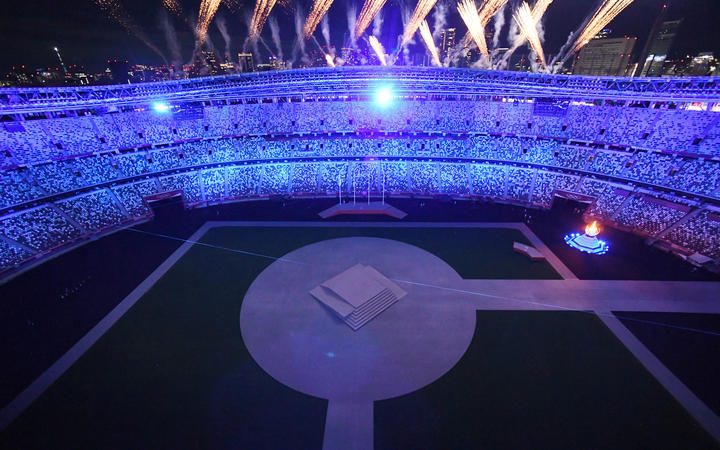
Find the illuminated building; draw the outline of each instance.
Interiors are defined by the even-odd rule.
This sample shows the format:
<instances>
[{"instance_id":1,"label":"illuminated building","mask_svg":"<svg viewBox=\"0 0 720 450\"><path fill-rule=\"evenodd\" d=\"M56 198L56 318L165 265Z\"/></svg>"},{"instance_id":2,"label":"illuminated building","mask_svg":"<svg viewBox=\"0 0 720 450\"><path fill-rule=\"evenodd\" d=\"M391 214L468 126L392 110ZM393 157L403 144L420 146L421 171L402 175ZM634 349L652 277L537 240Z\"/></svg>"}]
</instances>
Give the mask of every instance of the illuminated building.
<instances>
[{"instance_id":1,"label":"illuminated building","mask_svg":"<svg viewBox=\"0 0 720 450\"><path fill-rule=\"evenodd\" d=\"M441 30L440 36L439 49L440 57L441 61L445 59L448 53L455 45L455 40L456 28L446 28Z\"/></svg>"},{"instance_id":2,"label":"illuminated building","mask_svg":"<svg viewBox=\"0 0 720 450\"><path fill-rule=\"evenodd\" d=\"M573 74L582 75L613 76L626 76L627 72L637 38L626 37L618 38L611 38L607 37L611 30L605 29L582 48L580 52L573 68Z\"/></svg>"},{"instance_id":3,"label":"illuminated building","mask_svg":"<svg viewBox=\"0 0 720 450\"><path fill-rule=\"evenodd\" d=\"M648 52L644 61L639 61L643 65L639 76L660 76L662 73L663 66L670 50L671 49L683 19L663 22L651 39Z\"/></svg>"},{"instance_id":4,"label":"illuminated building","mask_svg":"<svg viewBox=\"0 0 720 450\"><path fill-rule=\"evenodd\" d=\"M239 66L240 72L254 72L255 68L252 53L238 53Z\"/></svg>"},{"instance_id":5,"label":"illuminated building","mask_svg":"<svg viewBox=\"0 0 720 450\"><path fill-rule=\"evenodd\" d=\"M270 56L269 59L269 64L272 70L282 70L286 68L286 62L282 60L275 56Z\"/></svg>"}]
</instances>

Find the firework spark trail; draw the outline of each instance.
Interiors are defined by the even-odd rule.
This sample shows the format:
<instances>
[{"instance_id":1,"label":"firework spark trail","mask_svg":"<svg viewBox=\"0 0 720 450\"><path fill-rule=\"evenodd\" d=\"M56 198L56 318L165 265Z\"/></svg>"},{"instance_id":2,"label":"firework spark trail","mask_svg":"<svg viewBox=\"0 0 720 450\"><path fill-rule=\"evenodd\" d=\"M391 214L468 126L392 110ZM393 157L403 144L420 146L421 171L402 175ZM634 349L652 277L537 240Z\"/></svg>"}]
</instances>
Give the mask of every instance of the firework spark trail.
<instances>
[{"instance_id":1,"label":"firework spark trail","mask_svg":"<svg viewBox=\"0 0 720 450\"><path fill-rule=\"evenodd\" d=\"M382 66L387 66L387 61L385 55L385 51L382 45L375 36L371 35L369 39L370 46L372 47L376 54Z\"/></svg>"},{"instance_id":2,"label":"firework spark trail","mask_svg":"<svg viewBox=\"0 0 720 450\"><path fill-rule=\"evenodd\" d=\"M525 34L518 30L517 31L519 32L512 37L512 47L505 52L500 60L495 64L495 68L502 70L506 68L513 53L526 42ZM535 23L536 30L539 26L538 35L540 42L542 42L542 38L539 33L541 29L541 21L547 9L554 0L537 0L532 9L532 17ZM513 30L515 29L511 28L511 35ZM516 21L515 25L519 28Z\"/></svg>"},{"instance_id":3,"label":"firework spark trail","mask_svg":"<svg viewBox=\"0 0 720 450\"><path fill-rule=\"evenodd\" d=\"M524 39L527 40L534 52L540 60L542 65L545 66L545 59L543 50L538 33L532 11L527 3L523 2L516 12L513 17Z\"/></svg>"},{"instance_id":4,"label":"firework spark trail","mask_svg":"<svg viewBox=\"0 0 720 450\"><path fill-rule=\"evenodd\" d=\"M355 39L359 39L382 8L387 0L366 0L355 24L354 33Z\"/></svg>"},{"instance_id":5,"label":"firework spark trail","mask_svg":"<svg viewBox=\"0 0 720 450\"><path fill-rule=\"evenodd\" d=\"M478 48L483 57L489 57L489 54L484 33L484 28L474 2L473 0L463 0L463 2L457 4L457 8L460 15L467 27L468 31Z\"/></svg>"},{"instance_id":6,"label":"firework spark trail","mask_svg":"<svg viewBox=\"0 0 720 450\"><path fill-rule=\"evenodd\" d=\"M504 7L508 0L485 0L481 7L478 11L479 16L483 27L486 27L492 18Z\"/></svg>"},{"instance_id":7,"label":"firework spark trail","mask_svg":"<svg viewBox=\"0 0 720 450\"><path fill-rule=\"evenodd\" d=\"M549 6L554 0L537 0L532 9L532 17L535 23L539 23L546 11Z\"/></svg>"},{"instance_id":8,"label":"firework spark trail","mask_svg":"<svg viewBox=\"0 0 720 450\"><path fill-rule=\"evenodd\" d=\"M531 14L536 26L540 23L547 9L554 0L538 0L533 7ZM521 34L517 36L513 44L513 51L518 48L525 43L526 37L521 33Z\"/></svg>"},{"instance_id":9,"label":"firework spark trail","mask_svg":"<svg viewBox=\"0 0 720 450\"><path fill-rule=\"evenodd\" d=\"M223 2L228 9L233 13L237 13L241 8L242 6L240 2L240 0L223 0ZM162 1L166 1L168 0L164 0ZM172 1L174 0L169 0Z\"/></svg>"},{"instance_id":10,"label":"firework spark trail","mask_svg":"<svg viewBox=\"0 0 720 450\"><path fill-rule=\"evenodd\" d=\"M209 26L219 7L222 1L223 0L202 0L198 15L198 20L195 34L200 45L205 42Z\"/></svg>"},{"instance_id":11,"label":"firework spark trail","mask_svg":"<svg viewBox=\"0 0 720 450\"><path fill-rule=\"evenodd\" d=\"M250 23L248 39L252 41L257 40L270 13L277 2L277 0L257 0Z\"/></svg>"},{"instance_id":12,"label":"firework spark trail","mask_svg":"<svg viewBox=\"0 0 720 450\"><path fill-rule=\"evenodd\" d=\"M334 0L316 0L307 17L303 31L303 38L308 39L314 32L317 26L325 15L333 3Z\"/></svg>"},{"instance_id":13,"label":"firework spark trail","mask_svg":"<svg viewBox=\"0 0 720 450\"><path fill-rule=\"evenodd\" d=\"M509 0L485 0L477 10L477 14L479 18L483 34L486 27L495 15L507 4ZM461 42L463 47L468 47L473 39L474 40L471 33L468 31Z\"/></svg>"},{"instance_id":14,"label":"firework spark trail","mask_svg":"<svg viewBox=\"0 0 720 450\"><path fill-rule=\"evenodd\" d=\"M111 18L118 22L130 34L136 37L162 58L166 65L167 63L167 59L157 46L153 44L137 24L132 19L129 14L117 0L94 0L95 4Z\"/></svg>"},{"instance_id":15,"label":"firework spark trail","mask_svg":"<svg viewBox=\"0 0 720 450\"><path fill-rule=\"evenodd\" d=\"M178 0L162 0L163 6L170 12L176 16L181 17L183 14L183 10Z\"/></svg>"},{"instance_id":16,"label":"firework spark trail","mask_svg":"<svg viewBox=\"0 0 720 450\"><path fill-rule=\"evenodd\" d=\"M406 27L402 37L402 41L401 46L405 46L413 37L421 23L432 9L437 1L438 0L419 0Z\"/></svg>"},{"instance_id":17,"label":"firework spark trail","mask_svg":"<svg viewBox=\"0 0 720 450\"><path fill-rule=\"evenodd\" d=\"M442 65L440 61L439 56L438 50L433 39L432 33L430 32L429 25L425 19L419 26L419 30L422 38L427 48L432 56L432 61L435 66L441 67Z\"/></svg>"},{"instance_id":18,"label":"firework spark trail","mask_svg":"<svg viewBox=\"0 0 720 450\"><path fill-rule=\"evenodd\" d=\"M585 45L619 14L634 1L632 0L605 0L594 14L576 40L573 46L572 52L577 52Z\"/></svg>"}]
</instances>

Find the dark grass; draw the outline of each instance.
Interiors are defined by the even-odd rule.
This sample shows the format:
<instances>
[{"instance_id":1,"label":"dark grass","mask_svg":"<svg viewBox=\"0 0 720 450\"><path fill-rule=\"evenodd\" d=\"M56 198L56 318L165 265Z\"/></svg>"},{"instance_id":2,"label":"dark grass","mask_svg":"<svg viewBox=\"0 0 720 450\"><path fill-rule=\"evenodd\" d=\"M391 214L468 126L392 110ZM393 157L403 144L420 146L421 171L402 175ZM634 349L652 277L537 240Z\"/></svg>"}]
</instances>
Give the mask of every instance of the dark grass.
<instances>
[{"instance_id":1,"label":"dark grass","mask_svg":"<svg viewBox=\"0 0 720 450\"><path fill-rule=\"evenodd\" d=\"M375 449L667 449L713 449L719 446L657 382L594 315L579 312L535 311L478 311L476 332L470 347L460 362L440 380L418 391L398 398L375 402Z\"/></svg>"},{"instance_id":2,"label":"dark grass","mask_svg":"<svg viewBox=\"0 0 720 450\"><path fill-rule=\"evenodd\" d=\"M183 348L163 342L168 354L157 359L157 369L149 352L158 345L146 329L143 334L133 329L133 334L145 340L129 350L120 350L126 341L118 338L102 347L114 356L105 362L105 373L96 378L68 374L60 383L74 388L63 396L49 392L47 398L32 407L35 422L26 422L13 433L27 433L24 442L0 440L8 448L165 448L209 448L263 448L265 444L287 449L294 438L304 439L304 430L291 429L285 440L273 437L285 430L268 424L291 424L296 418L294 405L306 405L306 400L276 383L268 388L266 377L248 357L238 354L229 359L223 354L207 359L205 367L196 368L190 360L180 364L184 351L193 347L189 342ZM92 242L41 265L0 286L0 350L4 367L0 382L0 403L6 403L62 354L108 312L181 243L125 230ZM525 221L580 278L698 280L718 277L693 269L679 259L646 246L639 237L611 230L614 253L611 258L586 258L565 248L560 235L576 227L577 219L557 211L543 212L494 203L394 199L392 203L410 213L404 221ZM282 200L223 205L195 210L158 211L155 220L137 228L186 238L206 220L317 220L316 212L331 205L333 200ZM464 276L482 274L492 279L494 266L488 263L488 254L477 253L467 245L455 253L455 269ZM154 381L159 393L145 398L138 393L152 388L120 383L131 367L120 362L137 360L159 372ZM203 388L163 383L161 375L170 373L172 363L180 369L207 372L193 375L209 384ZM441 253L457 245L457 240L447 238L441 248L427 248L450 262L454 256ZM700 363L684 366L693 376L702 378L708 373ZM333 221L387 221L386 217L354 216ZM163 301L158 299L153 309L156 320L165 321ZM285 410L268 409L265 402L290 405ZM317 440L319 424L314 424L308 446ZM186 409L165 418L163 408ZM61 301L60 294L79 285L77 290ZM649 332L643 341L650 348L655 335ZM217 323L218 317L200 318L199 323ZM686 346L673 344L673 352L686 353ZM107 388L108 397L97 394L96 386ZM310 422L324 420L324 412L310 417ZM226 367L214 379L209 374L218 367ZM103 380L106 375L119 383L113 387ZM203 402L202 407L186 403L186 398ZM712 358L712 346L698 351ZM242 381L259 394L250 396ZM183 389L194 389L194 396L184 396ZM32 436L48 429L47 437ZM190 326L201 341L205 336ZM532 274L521 274L520 278L532 278ZM218 312L227 306L218 305Z\"/></svg>"},{"instance_id":3,"label":"dark grass","mask_svg":"<svg viewBox=\"0 0 720 450\"><path fill-rule=\"evenodd\" d=\"M526 257L513 251L511 244L515 241L531 244L520 231L504 228L398 228L388 227L366 228L344 227L330 228L292 227L269 228L255 227L221 227L210 231L203 240L216 245L245 250L252 247L252 251L276 257L281 256L293 249L322 240L356 236L385 238L403 242L420 247L438 256L455 269L465 279L561 279L560 275L545 261L533 261ZM255 238L251 243L246 240L245 233L252 233Z\"/></svg>"},{"instance_id":4,"label":"dark grass","mask_svg":"<svg viewBox=\"0 0 720 450\"><path fill-rule=\"evenodd\" d=\"M320 448L327 402L298 393L275 382L256 365L242 343L239 326L240 305L245 292L256 275L271 261L196 245L162 277L153 288L24 414L1 437L5 448L117 449L138 448L294 448ZM243 235L245 248L252 248L256 237L248 233Z\"/></svg>"},{"instance_id":5,"label":"dark grass","mask_svg":"<svg viewBox=\"0 0 720 450\"><path fill-rule=\"evenodd\" d=\"M7 404L29 383L73 345L107 314L182 243L176 241L164 240L123 231L108 236L50 260L5 284L0 285L0 361L5 362L0 379L0 404ZM143 248L130 259L128 253L130 248Z\"/></svg>"},{"instance_id":6,"label":"dark grass","mask_svg":"<svg viewBox=\"0 0 720 450\"><path fill-rule=\"evenodd\" d=\"M0 404L5 405L65 352L128 294L181 243L177 241L153 237L130 231L121 231L91 242L39 265L9 281L0 283L0 357L5 366L0 379ZM573 205L556 198L552 211L541 211L510 205L478 201L392 199L391 203L410 214L402 221L469 221L526 222L580 279L610 279L719 280L718 276L693 268L679 259L645 245L642 239L627 233L606 230L613 246L610 254L600 257L584 255L566 246L561 236L580 227L578 216L572 214ZM205 220L319 220L316 213L336 203L334 199L281 199L277 200L227 204L184 211L183 206L157 208L155 219L136 228L183 238L189 237ZM339 216L331 221L395 221L384 216ZM466 257L481 264L486 261L481 254L471 254ZM61 298L66 291L72 294Z\"/></svg>"},{"instance_id":7,"label":"dark grass","mask_svg":"<svg viewBox=\"0 0 720 450\"><path fill-rule=\"evenodd\" d=\"M667 367L711 409L720 417L720 336L701 333L692 329L720 333L720 314L640 312L615 312L618 317L628 329L646 345L663 363ZM666 324L689 329L683 329L657 325L657 323Z\"/></svg>"},{"instance_id":8,"label":"dark grass","mask_svg":"<svg viewBox=\"0 0 720 450\"><path fill-rule=\"evenodd\" d=\"M204 246L195 246L155 284L148 293L0 437L1 448L14 449L54 448L59 449L182 448L320 448L327 401L300 394L277 383L256 365L243 345L239 328L239 315L242 298L250 283L272 260ZM558 276L547 263L534 263L511 251L512 240L525 240L518 231L503 229L462 230L429 228L417 229L393 228L248 228L225 227L212 230L201 240L210 244L278 257L303 245L330 238L349 236L377 236L409 242L435 252L466 276L504 278Z\"/></svg>"}]
</instances>

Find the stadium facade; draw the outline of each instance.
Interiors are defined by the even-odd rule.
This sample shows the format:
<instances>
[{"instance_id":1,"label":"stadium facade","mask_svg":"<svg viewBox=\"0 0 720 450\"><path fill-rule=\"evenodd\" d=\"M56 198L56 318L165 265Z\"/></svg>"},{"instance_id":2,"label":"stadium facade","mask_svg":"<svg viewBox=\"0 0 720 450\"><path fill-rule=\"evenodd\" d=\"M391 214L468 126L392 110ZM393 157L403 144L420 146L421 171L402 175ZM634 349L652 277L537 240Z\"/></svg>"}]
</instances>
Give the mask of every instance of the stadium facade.
<instances>
[{"instance_id":1,"label":"stadium facade","mask_svg":"<svg viewBox=\"0 0 720 450\"><path fill-rule=\"evenodd\" d=\"M267 72L134 85L57 88L2 89L0 97L0 273L10 274L59 251L152 217L147 199L164 193L179 193L190 207L274 197L403 196L436 196L497 201L548 209L557 195L588 203L587 215L604 223L647 236L686 256L697 253L718 261L720 257L720 78L605 78L455 69L397 67L347 67ZM379 88L392 93L392 102L383 106L374 100Z\"/></svg>"}]
</instances>

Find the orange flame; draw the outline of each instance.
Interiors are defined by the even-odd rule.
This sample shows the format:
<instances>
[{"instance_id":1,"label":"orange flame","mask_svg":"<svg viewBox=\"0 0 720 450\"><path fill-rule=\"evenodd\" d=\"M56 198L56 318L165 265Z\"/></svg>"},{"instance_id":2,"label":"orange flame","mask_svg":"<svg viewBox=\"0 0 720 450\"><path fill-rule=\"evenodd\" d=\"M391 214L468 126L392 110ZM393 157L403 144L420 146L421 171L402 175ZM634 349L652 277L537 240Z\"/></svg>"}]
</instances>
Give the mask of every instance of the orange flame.
<instances>
[{"instance_id":1,"label":"orange flame","mask_svg":"<svg viewBox=\"0 0 720 450\"><path fill-rule=\"evenodd\" d=\"M598 226L597 225L597 221L593 221L593 222L585 227L585 233L589 236L593 237L599 234L600 230Z\"/></svg>"}]
</instances>

